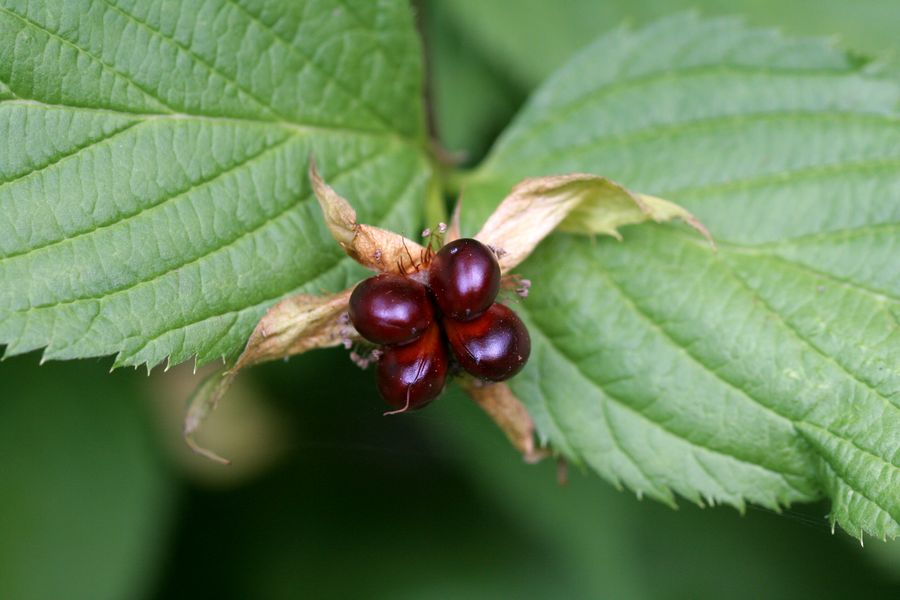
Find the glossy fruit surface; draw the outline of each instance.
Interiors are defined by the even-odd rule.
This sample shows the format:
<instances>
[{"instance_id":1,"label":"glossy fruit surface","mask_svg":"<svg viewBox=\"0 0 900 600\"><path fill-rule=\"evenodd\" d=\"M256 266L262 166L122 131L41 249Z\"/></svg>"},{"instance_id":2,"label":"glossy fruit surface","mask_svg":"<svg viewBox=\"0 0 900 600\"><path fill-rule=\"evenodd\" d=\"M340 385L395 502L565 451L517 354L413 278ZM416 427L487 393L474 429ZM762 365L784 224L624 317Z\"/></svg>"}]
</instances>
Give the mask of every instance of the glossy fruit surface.
<instances>
[{"instance_id":1,"label":"glossy fruit surface","mask_svg":"<svg viewBox=\"0 0 900 600\"><path fill-rule=\"evenodd\" d=\"M396 409L403 411L422 407L438 396L444 388L448 370L448 355L438 324L436 322L425 331L421 337L405 345L385 347L378 363L376 376L378 390L387 403Z\"/></svg>"},{"instance_id":2,"label":"glossy fruit surface","mask_svg":"<svg viewBox=\"0 0 900 600\"><path fill-rule=\"evenodd\" d=\"M466 238L462 238L449 243L441 248L434 257L429 267L428 281L438 306L445 315L458 320L470 319L479 315L489 308L496 298L500 284L500 269L496 258L491 250L477 240Z\"/></svg>"},{"instance_id":3,"label":"glossy fruit surface","mask_svg":"<svg viewBox=\"0 0 900 600\"><path fill-rule=\"evenodd\" d=\"M381 274L360 282L352 293L349 302L349 315L352 323L361 336L375 344L391 345L407 343L419 336L431 325L434 319L434 310L425 287L421 284L401 275L389 274Z\"/></svg>"},{"instance_id":4,"label":"glossy fruit surface","mask_svg":"<svg viewBox=\"0 0 900 600\"><path fill-rule=\"evenodd\" d=\"M530 336L524 324L514 312L503 304L495 303L484 314L467 321L458 321L444 317L443 324L451 349L461 366L471 374L484 380L501 381L510 378L522 369L529 357L531 348Z\"/></svg>"}]
</instances>

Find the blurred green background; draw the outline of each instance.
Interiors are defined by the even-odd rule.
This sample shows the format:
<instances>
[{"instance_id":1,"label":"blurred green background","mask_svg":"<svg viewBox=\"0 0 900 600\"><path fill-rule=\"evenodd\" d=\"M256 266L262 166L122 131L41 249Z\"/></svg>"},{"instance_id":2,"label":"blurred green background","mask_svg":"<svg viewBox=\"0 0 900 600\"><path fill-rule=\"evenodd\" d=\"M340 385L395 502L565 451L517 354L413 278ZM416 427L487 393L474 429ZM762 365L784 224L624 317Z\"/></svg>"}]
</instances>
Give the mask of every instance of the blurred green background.
<instances>
[{"instance_id":1,"label":"blurred green background","mask_svg":"<svg viewBox=\"0 0 900 600\"><path fill-rule=\"evenodd\" d=\"M559 487L553 463L525 466L487 417L455 391L421 413L385 419L369 373L357 370L342 350L324 351L249 371L210 422L203 441L236 461L227 469L189 454L178 436L185 399L197 379L186 365L165 373L109 372L109 360L38 365L36 354L7 360L0 369L0 599L339 598L761 598L900 597L900 545L867 540L865 549L840 531L832 537L825 520L827 505L797 506L781 515L750 507L744 516L729 508L699 508L683 503L678 512L619 491L588 473L571 472L568 485ZM900 0L773 1L655 0L630 1L452 0L417 4L430 62L434 125L445 147L472 163L482 156L535 84L592 37L626 20L636 25L692 6L706 14L742 14L753 24L777 26L793 34L841 35L841 43L870 55L894 56L900 51Z\"/></svg>"}]
</instances>

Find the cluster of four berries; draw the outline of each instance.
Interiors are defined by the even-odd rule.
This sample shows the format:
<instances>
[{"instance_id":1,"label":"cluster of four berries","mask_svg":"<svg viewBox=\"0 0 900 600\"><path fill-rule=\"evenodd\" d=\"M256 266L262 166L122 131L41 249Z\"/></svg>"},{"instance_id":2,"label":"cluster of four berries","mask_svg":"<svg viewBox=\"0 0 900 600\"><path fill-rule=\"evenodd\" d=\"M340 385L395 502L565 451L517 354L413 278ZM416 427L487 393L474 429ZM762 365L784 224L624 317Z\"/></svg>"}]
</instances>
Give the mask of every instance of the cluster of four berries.
<instances>
[{"instance_id":1,"label":"cluster of four berries","mask_svg":"<svg viewBox=\"0 0 900 600\"><path fill-rule=\"evenodd\" d=\"M475 239L464 238L448 243L435 254L428 266L427 285L402 275L382 274L366 279L355 288L349 301L349 317L358 332L366 340L383 347L376 373L379 392L388 404L399 410L420 408L438 396L443 390L448 374L458 367L484 381L500 381L510 378L521 370L530 355L530 337L524 324L511 309L495 301L500 288L500 268L494 253Z\"/></svg>"}]
</instances>

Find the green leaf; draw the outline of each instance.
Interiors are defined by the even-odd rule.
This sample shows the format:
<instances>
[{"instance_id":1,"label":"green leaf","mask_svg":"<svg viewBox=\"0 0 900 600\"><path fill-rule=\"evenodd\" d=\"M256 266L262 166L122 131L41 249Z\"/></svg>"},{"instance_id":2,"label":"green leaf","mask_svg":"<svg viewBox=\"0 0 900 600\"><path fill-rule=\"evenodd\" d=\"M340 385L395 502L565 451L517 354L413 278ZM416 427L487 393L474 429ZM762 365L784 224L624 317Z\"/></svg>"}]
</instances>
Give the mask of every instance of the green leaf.
<instances>
[{"instance_id":1,"label":"green leaf","mask_svg":"<svg viewBox=\"0 0 900 600\"><path fill-rule=\"evenodd\" d=\"M431 173L424 152L420 51L408 5L401 0L373 4L362 1L255 2L248 0L215 0L203 3L124 0L54 0L42 3L0 0L0 341L11 355L46 346L45 358L56 359L117 354L116 365L155 365L167 357L175 363L196 355L200 362L236 354L267 307L290 292L336 290L346 286L356 268L329 239L306 178L307 157L313 152L324 176L353 201L363 221L403 230L414 227Z\"/></svg>"},{"instance_id":2,"label":"green leaf","mask_svg":"<svg viewBox=\"0 0 900 600\"><path fill-rule=\"evenodd\" d=\"M746 500L773 508L826 495L833 501L831 518L855 536L895 537L900 531L900 198L900 84L873 76L845 53L818 41L789 39L730 20L704 20L685 15L634 32L621 29L600 38L540 88L464 189L469 230L474 230L514 182L524 177L578 171L599 173L640 192L669 199L686 208L707 226L721 250L713 254L699 237L678 225L645 225L623 228L624 242L557 234L541 245L519 271L533 281L530 297L518 307L534 339L531 362L510 385L530 410L543 437L570 459L588 464L608 480L671 504L676 492L698 503L727 503L743 509Z\"/></svg>"},{"instance_id":3,"label":"green leaf","mask_svg":"<svg viewBox=\"0 0 900 600\"><path fill-rule=\"evenodd\" d=\"M441 0L441 17L446 27L457 27L466 34L469 52L480 50L507 77L512 77L524 86L538 84L580 48L594 39L598 32L625 22L644 25L666 15L688 10L697 10L709 16L741 15L755 25L781 28L793 34L825 36L839 34L849 47L869 53L900 52L900 38L896 31L900 15L900 4L883 0L795 0L788 2L777 0L627 0L568 0L564 2L547 2L543 0ZM435 57L439 67L449 63L450 57Z\"/></svg>"}]
</instances>

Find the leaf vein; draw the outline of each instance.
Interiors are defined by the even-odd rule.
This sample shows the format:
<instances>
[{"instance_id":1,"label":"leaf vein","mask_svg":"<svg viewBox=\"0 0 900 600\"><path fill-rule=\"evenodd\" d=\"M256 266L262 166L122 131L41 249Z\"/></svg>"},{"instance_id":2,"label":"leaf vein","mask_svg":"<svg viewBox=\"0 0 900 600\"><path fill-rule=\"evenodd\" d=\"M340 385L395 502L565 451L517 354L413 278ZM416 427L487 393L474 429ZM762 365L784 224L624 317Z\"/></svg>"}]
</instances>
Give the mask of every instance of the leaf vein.
<instances>
[{"instance_id":1,"label":"leaf vein","mask_svg":"<svg viewBox=\"0 0 900 600\"><path fill-rule=\"evenodd\" d=\"M849 370L834 358L830 356L804 335L784 316L779 312L748 283L727 261L722 261L728 271L739 284L772 315L777 319L793 338L837 368L852 380L863 386L881 400L886 407L896 410L900 408L868 382Z\"/></svg>"},{"instance_id":2,"label":"leaf vein","mask_svg":"<svg viewBox=\"0 0 900 600\"><path fill-rule=\"evenodd\" d=\"M611 287L619 292L627 307L649 325L675 348L679 350L696 364L704 371L708 373L727 387L733 390L777 419L793 425L794 420L786 415L779 412L760 399L756 398L747 391L727 379L715 369L705 363L689 350L689 345L683 344L677 340L663 327L637 304L633 296L627 293L623 287L608 273L599 265L597 271Z\"/></svg>"},{"instance_id":3,"label":"leaf vein","mask_svg":"<svg viewBox=\"0 0 900 600\"><path fill-rule=\"evenodd\" d=\"M98 231L122 225L137 218L151 210L165 205L172 201L185 196L245 167L295 139L289 136L274 144L266 147L221 171L216 172L193 183L185 189L141 207L135 211L118 215L113 220L103 223L93 224L90 228L71 232L64 237L27 248L0 257L0 264L14 258L22 259L36 252L78 239L92 234Z\"/></svg>"},{"instance_id":4,"label":"leaf vein","mask_svg":"<svg viewBox=\"0 0 900 600\"><path fill-rule=\"evenodd\" d=\"M893 170L900 165L900 157L889 159L871 159L853 162L824 163L793 168L771 173L755 174L747 177L730 179L725 181L701 185L694 185L659 191L660 195L672 198L682 196L689 196L693 199L728 191L748 189L779 183L785 183L792 182L797 179L817 179L824 176L848 174L857 171L868 171Z\"/></svg>"},{"instance_id":5,"label":"leaf vein","mask_svg":"<svg viewBox=\"0 0 900 600\"><path fill-rule=\"evenodd\" d=\"M242 240L255 234L294 209L303 201L312 197L311 192L297 202L288 204L251 229L244 231L239 235L220 246L215 247L190 260L172 267L148 278L131 283L124 287L106 290L99 295L82 297L41 305L37 305L22 309L10 311L4 320L20 314L29 314L36 310L41 309L45 310L88 300L99 300L122 294L142 285L152 283L167 275L203 260L214 254L228 249ZM341 173L334 175L332 180L338 180L344 173L359 168L359 163ZM366 160L378 158L379 154L369 156Z\"/></svg>"},{"instance_id":6,"label":"leaf vein","mask_svg":"<svg viewBox=\"0 0 900 600\"><path fill-rule=\"evenodd\" d=\"M664 495L672 493L665 484L660 485L655 480L634 457L631 453L625 446L620 438L617 428L613 421L609 412L608 402L601 402L601 408L610 433L611 439L621 453L634 467L650 488L656 488L661 487ZM604 388L601 392L606 396L610 396Z\"/></svg>"},{"instance_id":7,"label":"leaf vein","mask_svg":"<svg viewBox=\"0 0 900 600\"><path fill-rule=\"evenodd\" d=\"M822 277L871 297L880 304L884 305L889 302L900 303L900 297L896 297L885 291L869 287L849 278L843 278L831 273L813 267L799 260L790 258L778 253L762 252L757 252L753 249L773 246L766 244L754 246L744 246L728 243L720 243L719 246L729 251L752 256L761 256L782 262L820 277ZM892 312L886 306L882 306L883 310L896 319Z\"/></svg>"},{"instance_id":8,"label":"leaf vein","mask_svg":"<svg viewBox=\"0 0 900 600\"><path fill-rule=\"evenodd\" d=\"M162 33L159 29L152 26L147 22L128 12L109 0L100 0L120 14L126 19L149 31L153 35L174 45L200 64L210 72L233 84L242 93L248 96L260 107L282 120L291 122L291 120L281 114L268 102L259 97L251 90L239 82L236 77L225 73L189 48L175 39Z\"/></svg>"},{"instance_id":9,"label":"leaf vein","mask_svg":"<svg viewBox=\"0 0 900 600\"><path fill-rule=\"evenodd\" d=\"M892 511L887 508L879 501L873 498L862 489L852 484L844 473L838 469L839 465L832 461L826 453L818 453L821 459L828 467L834 475L852 490L865 498L891 518L896 524L900 525L900 515L894 515Z\"/></svg>"},{"instance_id":10,"label":"leaf vein","mask_svg":"<svg viewBox=\"0 0 900 600\"><path fill-rule=\"evenodd\" d=\"M580 376L606 398L616 403L662 431L698 449L722 456L776 475L789 474L806 480L806 475L763 465L716 448L711 447L690 439L679 433L652 419L620 397L609 392L604 385L590 377L583 369L578 361L573 358L562 345L558 344L533 318L534 328L553 350L573 365ZM797 491L806 494L784 479L785 483Z\"/></svg>"},{"instance_id":11,"label":"leaf vein","mask_svg":"<svg viewBox=\"0 0 900 600\"><path fill-rule=\"evenodd\" d=\"M31 169L26 172L17 174L9 179L0 180L0 189L43 171L58 164L66 159L73 157L85 150L105 142L106 143L132 128L143 123L138 120L126 124L115 129L99 137L92 138L83 143L72 148L65 152L52 157L47 161L42 164L34 165Z\"/></svg>"},{"instance_id":12,"label":"leaf vein","mask_svg":"<svg viewBox=\"0 0 900 600\"><path fill-rule=\"evenodd\" d=\"M357 95L352 89L334 74L325 69L321 68L311 55L281 35L257 15L244 6L237 0L224 0L243 13L272 36L289 51L301 58L304 62L329 80L348 97L355 101L384 126L390 130L395 129L388 118L383 116L371 103L367 102L362 94Z\"/></svg>"},{"instance_id":13,"label":"leaf vein","mask_svg":"<svg viewBox=\"0 0 900 600\"><path fill-rule=\"evenodd\" d=\"M114 66L107 63L86 49L81 47L67 38L43 25L34 21L29 18L9 9L8 7L0 5L0 11L16 18L25 24L33 28L43 32L49 36L85 55L92 59L118 77L122 78L129 84L133 86L148 98L158 105L166 112L177 112L175 108L165 102L156 94L148 90L138 83L130 76L120 71Z\"/></svg>"},{"instance_id":14,"label":"leaf vein","mask_svg":"<svg viewBox=\"0 0 900 600\"><path fill-rule=\"evenodd\" d=\"M214 124L259 126L264 127L279 127L300 135L313 133L369 136L393 140L409 145L410 140L393 131L368 129L344 125L335 125L304 123L297 121L284 121L255 119L246 117L215 115L181 112L151 113L126 110L115 108L50 103L30 98L17 97L16 99L0 100L0 107L6 105L13 106L22 105L49 110L66 110L104 114L157 121L196 121Z\"/></svg>"},{"instance_id":15,"label":"leaf vein","mask_svg":"<svg viewBox=\"0 0 900 600\"><path fill-rule=\"evenodd\" d=\"M567 160L606 147L622 146L650 140L667 140L685 134L713 131L724 126L735 126L758 122L777 122L783 120L793 123L804 120L833 122L858 121L895 125L900 129L900 119L879 113L822 111L779 110L715 116L669 123L658 123L645 127L619 133L614 133L587 140L583 143L565 145L564 155ZM517 165L539 163L547 158L544 154L528 162L517 161ZM714 184L706 187L716 190L721 184ZM895 166L900 161L894 160L891 166Z\"/></svg>"},{"instance_id":16,"label":"leaf vein","mask_svg":"<svg viewBox=\"0 0 900 600\"><path fill-rule=\"evenodd\" d=\"M851 71L819 68L777 68L735 64L700 65L664 68L630 78L616 79L597 87L565 104L554 107L550 117L530 123L528 133L516 139L512 137L497 144L495 154L500 152L509 153L536 138L555 125L566 120L581 108L603 98L624 90L646 86L667 79L677 80L690 77L717 74L727 75L734 74L757 74L778 77L784 75L813 77L825 75L832 76L839 74L846 75Z\"/></svg>"}]
</instances>

